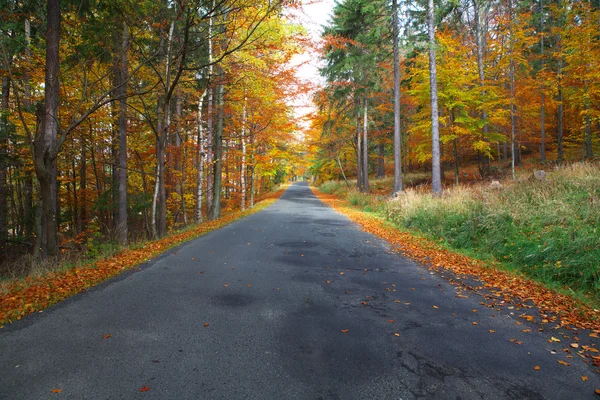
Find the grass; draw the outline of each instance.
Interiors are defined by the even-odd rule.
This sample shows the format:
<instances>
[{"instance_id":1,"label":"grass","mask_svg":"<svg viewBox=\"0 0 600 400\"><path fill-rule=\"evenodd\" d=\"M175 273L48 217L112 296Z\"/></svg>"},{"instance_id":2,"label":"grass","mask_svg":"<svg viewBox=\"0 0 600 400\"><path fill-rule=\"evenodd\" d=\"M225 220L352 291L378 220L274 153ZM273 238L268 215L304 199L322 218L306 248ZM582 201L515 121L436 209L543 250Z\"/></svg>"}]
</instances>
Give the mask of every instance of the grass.
<instances>
[{"instance_id":1,"label":"grass","mask_svg":"<svg viewBox=\"0 0 600 400\"><path fill-rule=\"evenodd\" d=\"M342 185L331 183L324 184L319 189L324 192L346 197L349 202L366 211L373 210L399 227L413 231L442 243L448 247L483 260L494 260L506 268L518 271L547 286L569 292L579 297L583 296L600 305L600 164L573 164L548 173L545 181L530 179L528 174L524 174L516 182L505 181L500 189L492 189L487 182L472 186L458 186L445 191L442 197L432 197L426 187L410 188L396 198L383 200L381 195L368 195L350 190L344 193Z\"/></svg>"}]
</instances>

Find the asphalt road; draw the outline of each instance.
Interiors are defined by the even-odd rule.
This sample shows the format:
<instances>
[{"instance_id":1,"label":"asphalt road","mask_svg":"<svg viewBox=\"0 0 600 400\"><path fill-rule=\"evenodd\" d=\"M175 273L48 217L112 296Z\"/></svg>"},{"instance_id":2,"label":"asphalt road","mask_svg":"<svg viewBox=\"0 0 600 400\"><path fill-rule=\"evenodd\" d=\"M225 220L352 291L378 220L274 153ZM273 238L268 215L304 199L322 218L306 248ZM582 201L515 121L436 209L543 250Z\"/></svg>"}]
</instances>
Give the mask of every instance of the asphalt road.
<instances>
[{"instance_id":1,"label":"asphalt road","mask_svg":"<svg viewBox=\"0 0 600 400\"><path fill-rule=\"evenodd\" d=\"M272 207L186 244L146 264L41 313L37 313L0 330L0 399L535 399L593 399L600 382L594 370L579 357L567 358L566 342L547 342L553 332L537 332L538 326L518 319L516 310L495 311L482 306L478 295L457 299L455 288L443 277L389 251L388 244L360 230L346 218L321 203L304 183L292 185ZM572 364L563 367L558 360ZM509 341L516 337L522 344Z\"/></svg>"}]
</instances>

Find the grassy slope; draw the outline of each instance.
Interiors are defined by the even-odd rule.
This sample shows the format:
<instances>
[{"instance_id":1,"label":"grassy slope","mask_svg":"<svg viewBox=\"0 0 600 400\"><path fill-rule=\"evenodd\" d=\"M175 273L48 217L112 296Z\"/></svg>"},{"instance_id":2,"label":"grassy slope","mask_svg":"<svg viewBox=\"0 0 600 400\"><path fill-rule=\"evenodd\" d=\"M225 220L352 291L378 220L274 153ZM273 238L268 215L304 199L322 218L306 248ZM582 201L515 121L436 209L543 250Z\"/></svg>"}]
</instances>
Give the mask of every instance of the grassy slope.
<instances>
[{"instance_id":1,"label":"grassy slope","mask_svg":"<svg viewBox=\"0 0 600 400\"><path fill-rule=\"evenodd\" d=\"M549 173L545 181L529 179L529 175L515 182L505 181L501 189L492 189L486 184L449 189L441 199L430 196L426 187L409 189L395 200L389 200L380 195L368 195L346 190L343 184L332 182L322 184L319 190L347 198L350 203L367 211L374 211L401 228L408 229L441 242L446 246L477 258L497 261L506 268L516 270L551 287L567 291L600 305L600 165L576 164ZM387 181L374 182L380 193L391 184Z\"/></svg>"}]
</instances>

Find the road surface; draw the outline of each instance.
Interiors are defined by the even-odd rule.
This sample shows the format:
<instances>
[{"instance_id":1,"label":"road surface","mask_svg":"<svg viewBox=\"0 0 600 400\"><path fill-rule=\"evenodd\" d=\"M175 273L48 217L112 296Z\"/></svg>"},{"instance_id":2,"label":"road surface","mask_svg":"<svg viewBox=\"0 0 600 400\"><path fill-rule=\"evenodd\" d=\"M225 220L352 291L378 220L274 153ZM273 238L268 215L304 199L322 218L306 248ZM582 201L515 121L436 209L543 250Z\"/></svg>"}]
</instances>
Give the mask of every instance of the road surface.
<instances>
[{"instance_id":1,"label":"road surface","mask_svg":"<svg viewBox=\"0 0 600 400\"><path fill-rule=\"evenodd\" d=\"M479 295L457 298L455 289L446 279L390 251L387 244L362 231L348 219L322 204L304 183L292 185L272 207L185 244L137 268L47 310L0 329L0 399L488 399L593 399L600 382L592 367L562 351L568 344L547 341L553 332L537 332L537 326L518 319L516 310L496 311L482 306ZM571 366L560 365L557 360L567 361ZM515 337L522 345L509 341Z\"/></svg>"}]
</instances>

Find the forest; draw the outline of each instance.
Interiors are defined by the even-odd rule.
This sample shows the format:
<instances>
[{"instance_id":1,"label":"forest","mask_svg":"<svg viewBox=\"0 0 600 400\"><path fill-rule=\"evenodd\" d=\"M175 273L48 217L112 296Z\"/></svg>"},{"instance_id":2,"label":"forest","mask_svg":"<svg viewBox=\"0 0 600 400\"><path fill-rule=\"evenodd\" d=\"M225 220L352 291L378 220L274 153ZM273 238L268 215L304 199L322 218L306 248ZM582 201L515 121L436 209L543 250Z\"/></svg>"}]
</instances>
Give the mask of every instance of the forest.
<instances>
[{"instance_id":1,"label":"forest","mask_svg":"<svg viewBox=\"0 0 600 400\"><path fill-rule=\"evenodd\" d=\"M346 0L336 2L330 24L324 30L322 52L324 63L321 72L327 82L314 98L318 107L309 136L313 139L309 144L314 161L310 171L322 180L354 178L359 190L369 192L369 174L381 177L394 171L394 193L402 190L402 172L432 171L432 191L441 193L443 181L451 185L460 183L464 177L490 178L515 177L515 169L530 159L539 170L574 161L596 160L600 146L600 80L598 75L600 58L600 1L515 1L511 0L389 1ZM475 165L475 172L466 170Z\"/></svg>"},{"instance_id":2,"label":"forest","mask_svg":"<svg viewBox=\"0 0 600 400\"><path fill-rule=\"evenodd\" d=\"M1 4L0 71L2 87L0 138L0 244L1 274L10 276L20 264L8 262L27 254L32 261L53 259L62 254L92 250L113 243L122 246L142 240L163 237L167 232L198 222L216 219L229 210L251 208L259 196L290 175L300 155L300 144L294 134L296 125L288 99L302 87L289 60L301 51L306 31L289 17L292 1L209 0L164 2L32 0L3 0Z\"/></svg>"}]
</instances>

